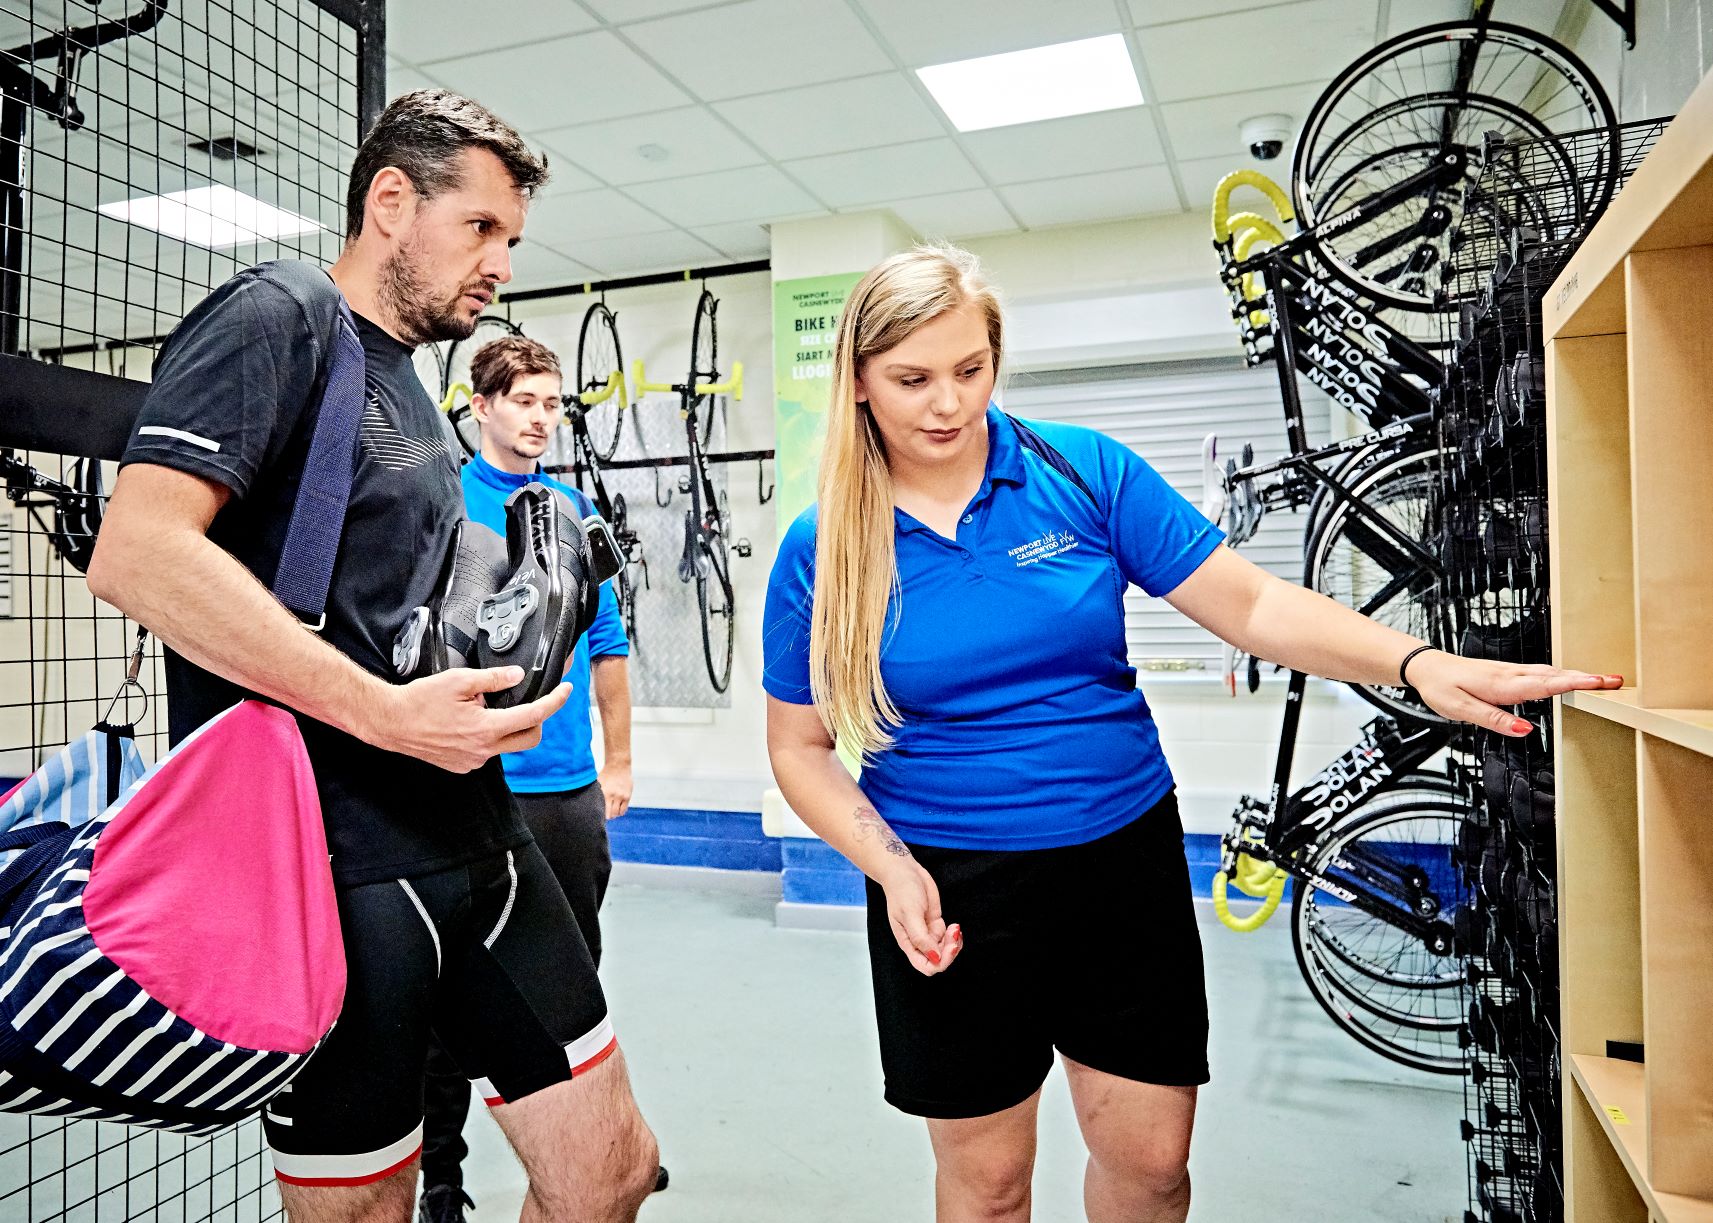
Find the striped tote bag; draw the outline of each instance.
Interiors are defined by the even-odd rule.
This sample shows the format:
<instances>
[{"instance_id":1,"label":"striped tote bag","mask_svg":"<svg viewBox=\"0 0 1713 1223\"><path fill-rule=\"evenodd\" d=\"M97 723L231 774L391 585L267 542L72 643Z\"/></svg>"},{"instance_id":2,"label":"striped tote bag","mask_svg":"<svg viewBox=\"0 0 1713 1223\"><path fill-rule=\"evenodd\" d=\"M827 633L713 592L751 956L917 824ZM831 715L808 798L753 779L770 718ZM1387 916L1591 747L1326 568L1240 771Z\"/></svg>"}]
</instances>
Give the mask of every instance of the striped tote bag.
<instances>
[{"instance_id":1,"label":"striped tote bag","mask_svg":"<svg viewBox=\"0 0 1713 1223\"><path fill-rule=\"evenodd\" d=\"M128 737L99 729L72 745L0 801L0 1110L124 1122L195 1135L212 1132L257 1110L292 1078L332 1028L344 997L345 965L319 802L301 735L289 711L246 700L205 724L146 772Z\"/></svg>"}]
</instances>

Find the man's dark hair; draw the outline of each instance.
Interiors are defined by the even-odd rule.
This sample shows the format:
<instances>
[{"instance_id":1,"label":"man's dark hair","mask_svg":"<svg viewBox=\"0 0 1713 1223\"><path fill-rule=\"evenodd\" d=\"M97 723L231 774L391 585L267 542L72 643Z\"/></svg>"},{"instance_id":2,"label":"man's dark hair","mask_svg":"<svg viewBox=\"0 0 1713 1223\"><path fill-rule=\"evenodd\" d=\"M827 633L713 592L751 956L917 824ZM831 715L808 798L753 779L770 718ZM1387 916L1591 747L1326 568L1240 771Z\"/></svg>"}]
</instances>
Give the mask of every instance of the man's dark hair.
<instances>
[{"instance_id":1,"label":"man's dark hair","mask_svg":"<svg viewBox=\"0 0 1713 1223\"><path fill-rule=\"evenodd\" d=\"M472 392L485 398L508 395L518 379L538 374L550 374L562 378L562 368L555 354L539 341L521 336L503 336L484 345L476 352L470 367Z\"/></svg>"},{"instance_id":2,"label":"man's dark hair","mask_svg":"<svg viewBox=\"0 0 1713 1223\"><path fill-rule=\"evenodd\" d=\"M390 165L404 172L422 199L429 200L459 185L459 155L468 148L484 148L499 158L518 190L533 196L548 180L547 161L530 150L516 131L478 103L448 90L436 88L411 91L393 100L361 143L352 166L347 197L347 240L355 239L362 230L366 197L377 173Z\"/></svg>"}]
</instances>

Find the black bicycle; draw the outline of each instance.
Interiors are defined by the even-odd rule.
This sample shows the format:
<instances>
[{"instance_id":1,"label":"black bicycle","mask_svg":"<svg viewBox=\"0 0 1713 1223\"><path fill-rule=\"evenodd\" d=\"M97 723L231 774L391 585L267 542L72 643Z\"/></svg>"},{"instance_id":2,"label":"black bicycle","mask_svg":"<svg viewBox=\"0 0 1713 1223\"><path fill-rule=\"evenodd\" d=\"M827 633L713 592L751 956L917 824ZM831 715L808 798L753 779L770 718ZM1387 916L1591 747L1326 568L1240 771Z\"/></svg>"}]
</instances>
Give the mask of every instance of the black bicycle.
<instances>
[{"instance_id":1,"label":"black bicycle","mask_svg":"<svg viewBox=\"0 0 1713 1223\"><path fill-rule=\"evenodd\" d=\"M741 401L743 389L743 364L733 363L730 380L721 383L717 355L717 298L705 288L698 299L693 325L691 367L685 383L648 383L640 359L634 364L632 384L637 394L652 392L677 394L686 435L688 472L679 480L679 490L691 498L684 520L684 543L678 568L679 580L696 586L706 669L714 691L723 693L729 687L735 634L735 611L729 556L750 557L752 549L747 539L731 539L725 493L714 485L705 446L712 439L714 415L720 410L720 398L729 395Z\"/></svg>"},{"instance_id":2,"label":"black bicycle","mask_svg":"<svg viewBox=\"0 0 1713 1223\"><path fill-rule=\"evenodd\" d=\"M1470 888L1458 868L1457 855L1468 813L1467 789L1453 771L1427 767L1451 741L1450 728L1380 716L1365 727L1357 743L1294 792L1288 790L1308 676L1293 672L1287 690L1284 723L1272 786L1266 801L1245 795L1236 807L1214 884L1214 903L1222 922L1241 933L1259 928L1279 906L1288 879L1293 881L1292 938L1299 969L1322 1010L1360 1042L1393 1061L1434 1073L1461 1074L1469 1059L1457 1033L1466 1013L1465 973L1454 951L1455 914L1470 901ZM1227 894L1231 885L1264 903L1245 917L1232 915Z\"/></svg>"}]
</instances>

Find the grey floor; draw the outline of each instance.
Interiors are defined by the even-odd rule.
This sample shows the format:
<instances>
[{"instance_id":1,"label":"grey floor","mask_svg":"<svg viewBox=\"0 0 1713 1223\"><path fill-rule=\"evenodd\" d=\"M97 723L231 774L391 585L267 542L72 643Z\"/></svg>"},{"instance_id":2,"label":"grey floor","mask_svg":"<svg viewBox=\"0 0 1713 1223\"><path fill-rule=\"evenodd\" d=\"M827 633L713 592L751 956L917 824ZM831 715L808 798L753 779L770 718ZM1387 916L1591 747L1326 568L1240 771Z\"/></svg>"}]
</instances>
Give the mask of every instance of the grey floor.
<instances>
[{"instance_id":1,"label":"grey floor","mask_svg":"<svg viewBox=\"0 0 1713 1223\"><path fill-rule=\"evenodd\" d=\"M644 1207L643 1223L901 1223L932 1218L931 1164L923 1125L888 1108L882 1100L863 939L855 933L778 930L769 900L754 896L627 885L613 888L604 911L606 987L640 1102L660 1141L673 1184ZM1212 1017L1214 1082L1202 1094L1193 1158L1196 1223L1261 1218L1339 1223L1446 1223L1461 1218L1465 1191L1458 1083L1396 1068L1360 1047L1323 1017L1298 977L1284 920L1246 937L1223 931L1203 905ZM1062 1075L1055 1071L1044 1094L1035 1193L1037 1223L1080 1222L1081 1148ZM469 1127L473 1152L467 1175L477 1223L517 1218L524 1178L491 1120L479 1108Z\"/></svg>"}]
</instances>

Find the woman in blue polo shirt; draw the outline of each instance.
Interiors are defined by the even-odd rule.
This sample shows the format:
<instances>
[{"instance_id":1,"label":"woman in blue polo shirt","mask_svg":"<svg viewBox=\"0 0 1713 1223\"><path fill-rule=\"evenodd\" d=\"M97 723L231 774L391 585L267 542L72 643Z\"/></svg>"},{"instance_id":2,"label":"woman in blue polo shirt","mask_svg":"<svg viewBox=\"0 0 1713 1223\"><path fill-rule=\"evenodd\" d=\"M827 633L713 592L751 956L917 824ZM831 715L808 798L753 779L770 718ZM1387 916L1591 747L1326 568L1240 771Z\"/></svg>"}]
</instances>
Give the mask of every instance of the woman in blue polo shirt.
<instances>
[{"instance_id":1,"label":"woman in blue polo shirt","mask_svg":"<svg viewBox=\"0 0 1713 1223\"><path fill-rule=\"evenodd\" d=\"M989 404L1003 348L1001 308L970 255L952 248L921 248L883 261L855 287L841 319L818 502L786 532L770 579L764 632L769 754L784 797L808 825L867 874L870 953L888 1101L926 1119L936 1159L938 1220L1028 1219L1039 1088L1059 1051L1090 1157L1084 1191L1090 1221L1183 1221L1190 1195L1186 1164L1197 1086L1208 1079L1204 972L1171 776L1126 653L1122 594L1133 583L1249 653L1334 679L1392 683L1401 672L1440 713L1517 736L1530 726L1499 707L1579 688L1613 687L1617 678L1469 660L1441 652L1257 568L1220 545L1223 536L1131 450L1091 430L1045 423L1020 426ZM859 785L838 759L834 740L864 761Z\"/></svg>"}]
</instances>

